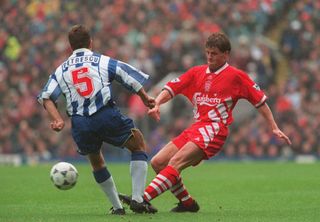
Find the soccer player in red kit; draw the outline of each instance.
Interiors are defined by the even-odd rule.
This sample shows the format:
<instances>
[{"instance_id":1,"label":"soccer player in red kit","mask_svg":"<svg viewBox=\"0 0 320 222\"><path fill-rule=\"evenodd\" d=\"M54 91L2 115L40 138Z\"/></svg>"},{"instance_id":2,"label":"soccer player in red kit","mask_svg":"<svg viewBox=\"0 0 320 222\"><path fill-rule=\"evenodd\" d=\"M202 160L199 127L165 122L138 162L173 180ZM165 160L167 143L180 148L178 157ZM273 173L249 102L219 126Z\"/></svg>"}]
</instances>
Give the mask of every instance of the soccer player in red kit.
<instances>
[{"instance_id":1,"label":"soccer player in red kit","mask_svg":"<svg viewBox=\"0 0 320 222\"><path fill-rule=\"evenodd\" d=\"M266 102L267 97L255 82L252 81L246 73L228 64L227 59L231 50L231 45L227 36L222 33L213 33L206 41L206 48L207 64L193 67L179 77L167 83L156 99L156 104L154 108L149 110L149 114L158 121L160 120L160 105L166 103L176 95L181 94L185 96L190 100L194 107L194 116L195 122L161 149L157 155L151 160L151 164L157 175L145 190L144 197L145 201L150 201L162 193L169 189L176 196L179 201L178 205L170 211L174 212L198 212L199 206L195 200L190 196L182 181L180 174L182 170L190 166L194 166L204 159L208 159L216 155L221 149L228 135L228 126L233 122L232 111L239 99L247 99L264 116L272 130L273 134L291 144L290 140L278 127Z\"/></svg>"}]
</instances>

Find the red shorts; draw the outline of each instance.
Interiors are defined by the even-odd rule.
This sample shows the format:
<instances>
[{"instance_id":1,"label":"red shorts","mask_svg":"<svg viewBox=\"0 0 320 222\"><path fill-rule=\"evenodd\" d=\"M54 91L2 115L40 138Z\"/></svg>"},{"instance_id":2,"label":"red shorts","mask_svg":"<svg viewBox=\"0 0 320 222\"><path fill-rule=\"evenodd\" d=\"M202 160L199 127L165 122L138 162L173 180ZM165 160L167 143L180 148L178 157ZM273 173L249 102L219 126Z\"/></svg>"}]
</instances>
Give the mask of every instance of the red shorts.
<instances>
[{"instance_id":1,"label":"red shorts","mask_svg":"<svg viewBox=\"0 0 320 222\"><path fill-rule=\"evenodd\" d=\"M172 139L172 142L180 149L188 142L192 142L196 144L200 148L203 150L206 155L205 159L208 159L217 154L222 148L224 144L228 134L228 128L224 124L215 122L198 122L193 124L188 128L183 131L180 135Z\"/></svg>"}]
</instances>

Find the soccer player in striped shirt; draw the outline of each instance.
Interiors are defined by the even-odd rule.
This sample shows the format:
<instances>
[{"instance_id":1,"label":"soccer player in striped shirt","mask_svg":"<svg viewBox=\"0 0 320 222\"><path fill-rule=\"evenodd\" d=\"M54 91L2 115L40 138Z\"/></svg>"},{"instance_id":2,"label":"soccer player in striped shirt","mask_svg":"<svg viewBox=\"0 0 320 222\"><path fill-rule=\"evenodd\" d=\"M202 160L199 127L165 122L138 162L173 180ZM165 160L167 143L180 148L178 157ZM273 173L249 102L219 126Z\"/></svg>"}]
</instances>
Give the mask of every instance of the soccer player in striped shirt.
<instances>
[{"instance_id":1,"label":"soccer player in striped shirt","mask_svg":"<svg viewBox=\"0 0 320 222\"><path fill-rule=\"evenodd\" d=\"M221 149L225 141L228 134L228 126L233 122L232 111L239 99L246 99L263 115L275 136L284 140L287 144L291 144L290 140L278 127L274 120L273 115L266 102L267 97L257 84L250 79L246 73L228 64L227 59L231 50L231 45L227 36L221 33L213 33L206 41L206 47L207 64L193 67L178 78L168 82L156 99L156 106L149 111L150 115L158 121L160 118L160 106L179 94L186 96L194 106L194 116L195 122L188 128L161 149L159 153L151 159L151 164L157 175L145 190L144 195L144 200L149 201L155 198L167 190L171 191L179 201L178 205L170 211L175 212L198 212L199 206L195 200L190 196L184 185L180 175L181 171L190 166L195 166L201 161L215 156Z\"/></svg>"},{"instance_id":2,"label":"soccer player in striped shirt","mask_svg":"<svg viewBox=\"0 0 320 222\"><path fill-rule=\"evenodd\" d=\"M119 147L126 147L132 152L130 165L130 169L132 180L132 210L139 213L145 212L150 213L156 212L156 209L145 203L142 198L146 180L147 170L147 162L146 145L142 134L134 125L131 119L121 114L112 99L111 88L112 81L115 80L132 92L138 94L145 105L150 108L153 108L155 104L155 99L147 95L143 87L149 76L144 73L125 63L95 52L91 51L92 45L92 40L88 29L82 25L74 25L68 33L69 42L73 52L71 56L59 66L49 78L47 83L38 97L38 100L44 107L49 114L51 121L50 125L53 130L60 131L64 128L64 121L54 103L62 93L66 99L67 113L71 117L72 129L72 135L78 147L78 152L82 155L86 155L91 163L94 178L112 204L111 213L120 215L125 213L124 209L119 199L118 194L113 178L107 168L101 150L101 146L104 141Z\"/></svg>"}]
</instances>

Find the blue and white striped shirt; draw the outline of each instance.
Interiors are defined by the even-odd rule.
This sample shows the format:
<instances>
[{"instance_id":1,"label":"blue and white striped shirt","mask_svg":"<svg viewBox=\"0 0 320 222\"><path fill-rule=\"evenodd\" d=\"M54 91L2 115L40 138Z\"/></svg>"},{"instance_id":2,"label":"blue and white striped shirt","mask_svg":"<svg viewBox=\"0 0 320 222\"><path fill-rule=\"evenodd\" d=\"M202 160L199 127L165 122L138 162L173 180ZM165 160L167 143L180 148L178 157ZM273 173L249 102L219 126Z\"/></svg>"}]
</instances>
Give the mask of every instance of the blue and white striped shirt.
<instances>
[{"instance_id":1,"label":"blue and white striped shirt","mask_svg":"<svg viewBox=\"0 0 320 222\"><path fill-rule=\"evenodd\" d=\"M149 76L141 71L136 69L128 64L94 52L86 48L82 48L74 51L72 55L56 69L54 73L50 77L42 92L37 96L39 103L43 104L43 99L50 99L55 102L62 93L66 99L67 112L70 116L75 115L90 116L108 103L111 99L111 82L115 80L122 84L127 89L134 93L138 92L149 77Z\"/></svg>"}]
</instances>

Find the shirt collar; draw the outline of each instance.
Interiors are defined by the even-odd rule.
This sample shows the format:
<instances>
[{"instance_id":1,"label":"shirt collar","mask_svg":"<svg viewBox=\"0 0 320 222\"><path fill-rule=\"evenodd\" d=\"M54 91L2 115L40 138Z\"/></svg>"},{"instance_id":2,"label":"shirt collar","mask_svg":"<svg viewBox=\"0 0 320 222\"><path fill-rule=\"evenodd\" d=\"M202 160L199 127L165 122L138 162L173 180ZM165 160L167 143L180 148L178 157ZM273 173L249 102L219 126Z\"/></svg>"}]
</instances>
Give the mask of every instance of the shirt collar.
<instances>
[{"instance_id":1,"label":"shirt collar","mask_svg":"<svg viewBox=\"0 0 320 222\"><path fill-rule=\"evenodd\" d=\"M75 50L74 49L73 54L75 54L79 52L91 52L91 50L86 48L80 48Z\"/></svg>"},{"instance_id":2,"label":"shirt collar","mask_svg":"<svg viewBox=\"0 0 320 222\"><path fill-rule=\"evenodd\" d=\"M219 74L229 66L230 65L226 62L224 65L214 72L212 73L217 75ZM206 74L209 74L213 72L210 71L209 65L206 70Z\"/></svg>"}]
</instances>

